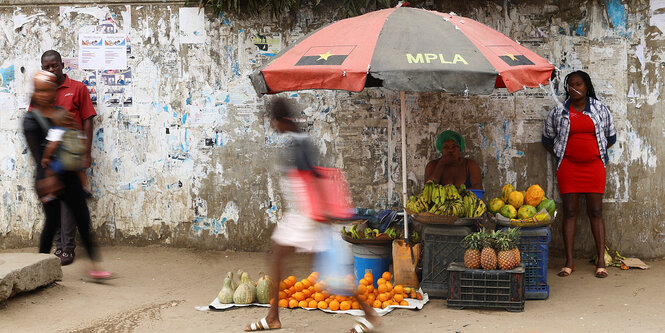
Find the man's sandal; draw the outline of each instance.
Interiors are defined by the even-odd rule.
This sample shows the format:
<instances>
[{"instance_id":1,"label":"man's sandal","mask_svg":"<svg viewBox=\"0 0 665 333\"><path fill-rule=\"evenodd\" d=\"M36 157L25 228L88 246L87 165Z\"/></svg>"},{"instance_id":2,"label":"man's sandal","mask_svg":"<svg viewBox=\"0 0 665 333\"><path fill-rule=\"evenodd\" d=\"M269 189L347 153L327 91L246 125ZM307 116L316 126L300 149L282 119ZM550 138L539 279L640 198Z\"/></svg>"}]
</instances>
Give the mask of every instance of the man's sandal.
<instances>
[{"instance_id":1,"label":"man's sandal","mask_svg":"<svg viewBox=\"0 0 665 333\"><path fill-rule=\"evenodd\" d=\"M353 328L351 332L356 333L365 333L372 332L375 328L375 326L369 322L370 321L363 317L357 319L357 323Z\"/></svg>"},{"instance_id":2,"label":"man's sandal","mask_svg":"<svg viewBox=\"0 0 665 333\"><path fill-rule=\"evenodd\" d=\"M262 318L261 320L255 323L251 323L248 330L245 331L261 331L265 330L280 329L278 328L270 328L268 324L266 318Z\"/></svg>"},{"instance_id":3,"label":"man's sandal","mask_svg":"<svg viewBox=\"0 0 665 333\"><path fill-rule=\"evenodd\" d=\"M608 277L608 273L606 269L607 268L601 267L596 269L595 276L597 278L604 278Z\"/></svg>"},{"instance_id":4,"label":"man's sandal","mask_svg":"<svg viewBox=\"0 0 665 333\"><path fill-rule=\"evenodd\" d=\"M575 267L573 264L573 267L564 267L556 274L560 277L567 277L575 271Z\"/></svg>"}]
</instances>

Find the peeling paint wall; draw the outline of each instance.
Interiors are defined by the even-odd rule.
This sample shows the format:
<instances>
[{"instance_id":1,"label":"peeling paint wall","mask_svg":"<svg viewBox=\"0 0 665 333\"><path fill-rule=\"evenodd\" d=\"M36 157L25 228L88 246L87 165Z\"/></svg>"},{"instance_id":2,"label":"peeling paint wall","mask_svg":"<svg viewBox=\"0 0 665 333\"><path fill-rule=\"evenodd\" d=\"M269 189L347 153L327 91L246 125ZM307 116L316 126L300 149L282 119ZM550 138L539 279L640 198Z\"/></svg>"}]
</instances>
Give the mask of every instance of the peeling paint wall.
<instances>
[{"instance_id":1,"label":"peeling paint wall","mask_svg":"<svg viewBox=\"0 0 665 333\"><path fill-rule=\"evenodd\" d=\"M221 249L258 250L264 248L276 221L280 218L282 203L274 163L281 141L265 117L265 98L257 98L246 75L301 37L340 15L333 9L327 13L309 9L281 18L240 18L222 13L217 18L206 12L205 29L204 44L193 44L180 32L180 3L169 2L125 5L61 4L51 1L39 6L10 1L10 5L0 5L0 69L14 74L0 86L0 161L0 247L36 244L43 219L33 188L33 167L21 133L21 120L30 90L29 75L39 67L40 53L53 47L65 57L78 56L78 34L92 31L102 21L110 18L117 31L130 37L131 106L119 106L103 96L110 87L99 80L91 178L95 198L90 201L94 228L104 243L159 244ZM665 256L665 219L657 201L662 200L664 121L661 96L665 59L665 5L658 1L471 1L453 5L428 4L430 8L473 18L509 36L551 61L563 75L580 68L590 73L600 99L611 108L619 132L617 144L611 148L604 208L608 244L626 254L648 257ZM509 182L522 189L537 182L559 203L553 161L539 143L544 118L564 89L558 79L550 88L525 90L512 95L500 89L490 96L455 96L439 93L407 94L407 144L409 191L420 191L426 161L437 157L433 142L441 129L459 130L467 138L467 155L475 159L482 168L487 199L498 194L502 185ZM357 206L379 208L399 206L401 185L399 93L381 89L368 89L360 93L317 91L289 93L301 106L301 125L313 136L326 165L345 168ZM591 253L593 244L587 218L579 220L576 247L580 253ZM553 248L562 248L559 221L553 225ZM80 70L71 70L71 77L81 79L87 74Z\"/></svg>"}]
</instances>

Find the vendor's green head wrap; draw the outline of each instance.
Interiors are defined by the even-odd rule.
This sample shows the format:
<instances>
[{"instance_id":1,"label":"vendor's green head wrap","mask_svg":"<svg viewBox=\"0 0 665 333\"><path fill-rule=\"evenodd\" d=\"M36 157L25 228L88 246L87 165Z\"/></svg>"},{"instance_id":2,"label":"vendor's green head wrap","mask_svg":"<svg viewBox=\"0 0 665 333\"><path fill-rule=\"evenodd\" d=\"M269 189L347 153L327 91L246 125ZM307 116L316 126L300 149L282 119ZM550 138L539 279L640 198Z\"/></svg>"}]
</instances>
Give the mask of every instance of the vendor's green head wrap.
<instances>
[{"instance_id":1,"label":"vendor's green head wrap","mask_svg":"<svg viewBox=\"0 0 665 333\"><path fill-rule=\"evenodd\" d=\"M448 130L441 132L437 138L436 143L436 148L441 154L443 145L447 141L452 140L460 147L460 151L463 152L465 149L465 141L461 134L451 130Z\"/></svg>"}]
</instances>

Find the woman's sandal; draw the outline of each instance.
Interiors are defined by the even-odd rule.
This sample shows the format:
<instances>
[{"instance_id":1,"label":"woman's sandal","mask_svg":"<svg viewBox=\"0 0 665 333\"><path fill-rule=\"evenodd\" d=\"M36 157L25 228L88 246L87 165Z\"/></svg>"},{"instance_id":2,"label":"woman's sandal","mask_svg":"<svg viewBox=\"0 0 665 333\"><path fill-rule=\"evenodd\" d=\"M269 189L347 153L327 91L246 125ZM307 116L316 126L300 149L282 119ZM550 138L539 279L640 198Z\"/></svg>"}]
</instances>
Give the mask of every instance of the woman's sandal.
<instances>
[{"instance_id":1,"label":"woman's sandal","mask_svg":"<svg viewBox=\"0 0 665 333\"><path fill-rule=\"evenodd\" d=\"M598 278L604 278L608 277L608 273L606 269L607 268L601 267L597 268L596 267L595 277Z\"/></svg>"},{"instance_id":2,"label":"woman's sandal","mask_svg":"<svg viewBox=\"0 0 665 333\"><path fill-rule=\"evenodd\" d=\"M271 328L268 323L265 317L259 321L255 323L251 323L247 331L259 331L277 329L281 328L282 327L275 328Z\"/></svg>"},{"instance_id":3,"label":"woman's sandal","mask_svg":"<svg viewBox=\"0 0 665 333\"><path fill-rule=\"evenodd\" d=\"M375 328L376 327L365 318L363 317L356 319L357 323L350 332L357 333L365 333L372 332Z\"/></svg>"},{"instance_id":4,"label":"woman's sandal","mask_svg":"<svg viewBox=\"0 0 665 333\"><path fill-rule=\"evenodd\" d=\"M575 265L571 266L573 267L564 267L556 274L560 277L567 277L575 271Z\"/></svg>"},{"instance_id":5,"label":"woman's sandal","mask_svg":"<svg viewBox=\"0 0 665 333\"><path fill-rule=\"evenodd\" d=\"M112 277L112 273L107 271L99 271L91 270L89 271L88 272L88 276L93 279L98 280L102 280L109 279Z\"/></svg>"}]
</instances>

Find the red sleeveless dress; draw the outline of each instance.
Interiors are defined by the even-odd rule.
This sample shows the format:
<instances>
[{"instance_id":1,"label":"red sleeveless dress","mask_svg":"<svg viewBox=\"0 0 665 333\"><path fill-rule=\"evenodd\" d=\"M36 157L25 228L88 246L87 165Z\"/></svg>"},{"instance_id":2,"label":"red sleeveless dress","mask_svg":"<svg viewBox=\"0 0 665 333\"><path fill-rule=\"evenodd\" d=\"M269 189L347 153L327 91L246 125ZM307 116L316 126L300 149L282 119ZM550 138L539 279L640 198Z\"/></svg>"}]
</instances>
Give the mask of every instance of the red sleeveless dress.
<instances>
[{"instance_id":1,"label":"red sleeveless dress","mask_svg":"<svg viewBox=\"0 0 665 333\"><path fill-rule=\"evenodd\" d=\"M601 158L595 133L595 126L592 120L589 116L577 111L570 107L570 130L566 148L563 159L557 173L557 178L560 194L575 193L604 193L605 189L606 177L605 167Z\"/></svg>"}]
</instances>

